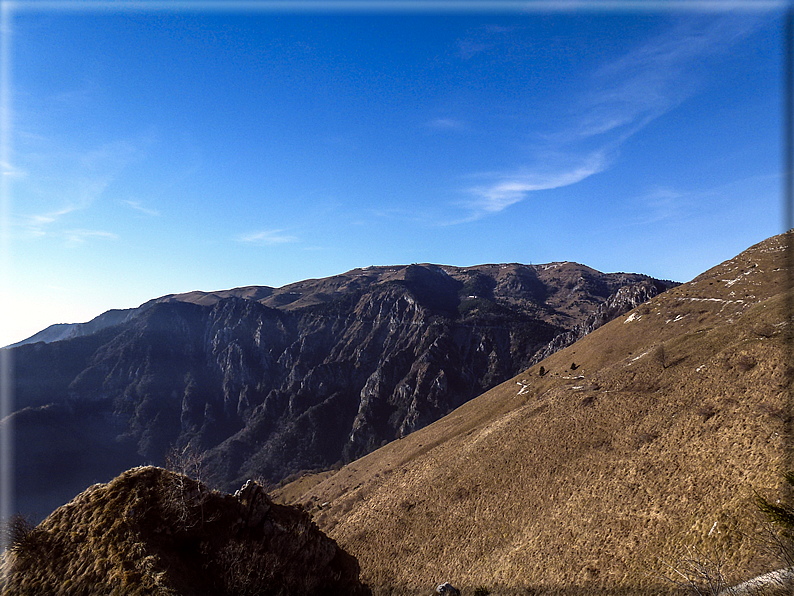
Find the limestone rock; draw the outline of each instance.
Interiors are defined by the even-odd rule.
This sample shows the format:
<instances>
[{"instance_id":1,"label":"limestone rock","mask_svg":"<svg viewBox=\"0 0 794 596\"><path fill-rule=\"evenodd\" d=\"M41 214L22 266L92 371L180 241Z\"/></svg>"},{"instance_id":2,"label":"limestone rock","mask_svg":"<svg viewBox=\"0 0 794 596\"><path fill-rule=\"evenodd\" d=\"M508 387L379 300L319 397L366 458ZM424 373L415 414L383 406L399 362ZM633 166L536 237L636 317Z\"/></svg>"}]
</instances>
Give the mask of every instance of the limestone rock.
<instances>
[{"instance_id":1,"label":"limestone rock","mask_svg":"<svg viewBox=\"0 0 794 596\"><path fill-rule=\"evenodd\" d=\"M260 524L271 509L272 502L263 487L254 481L249 479L241 489L236 492L234 496L239 500L243 510L242 514L244 519L249 527L254 527Z\"/></svg>"},{"instance_id":2,"label":"limestone rock","mask_svg":"<svg viewBox=\"0 0 794 596\"><path fill-rule=\"evenodd\" d=\"M435 593L445 596L460 596L460 591L449 583L446 582L437 586Z\"/></svg>"}]
</instances>

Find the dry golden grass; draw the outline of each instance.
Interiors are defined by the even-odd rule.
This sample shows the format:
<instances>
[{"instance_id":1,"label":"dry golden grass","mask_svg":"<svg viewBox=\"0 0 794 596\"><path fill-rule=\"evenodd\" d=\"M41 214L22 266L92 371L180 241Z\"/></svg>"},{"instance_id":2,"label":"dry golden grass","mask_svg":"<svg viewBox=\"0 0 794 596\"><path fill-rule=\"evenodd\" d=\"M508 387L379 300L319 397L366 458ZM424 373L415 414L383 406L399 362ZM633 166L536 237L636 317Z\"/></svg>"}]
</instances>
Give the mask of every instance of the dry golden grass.
<instances>
[{"instance_id":1,"label":"dry golden grass","mask_svg":"<svg viewBox=\"0 0 794 596\"><path fill-rule=\"evenodd\" d=\"M93 486L56 511L20 541L5 555L0 577L0 593L10 596L130 596L243 596L364 595L368 593L358 582L358 565L317 529L303 511L270 503L261 487L250 485L240 496L224 495L182 475L151 466L129 470L107 484Z\"/></svg>"},{"instance_id":2,"label":"dry golden grass","mask_svg":"<svg viewBox=\"0 0 794 596\"><path fill-rule=\"evenodd\" d=\"M666 585L652 573L658 556L670 556L684 544L727 549L726 573L737 582L771 569L775 564L753 541L759 522L752 505L753 490L774 495L787 462L788 379L786 375L784 240L782 236L768 240L616 320L522 374L465 405L433 425L386 446L332 474L275 491L276 498L305 504L318 524L361 562L362 578L377 593L428 593L441 580L466 588L488 586L493 593L660 592Z\"/></svg>"}]
</instances>

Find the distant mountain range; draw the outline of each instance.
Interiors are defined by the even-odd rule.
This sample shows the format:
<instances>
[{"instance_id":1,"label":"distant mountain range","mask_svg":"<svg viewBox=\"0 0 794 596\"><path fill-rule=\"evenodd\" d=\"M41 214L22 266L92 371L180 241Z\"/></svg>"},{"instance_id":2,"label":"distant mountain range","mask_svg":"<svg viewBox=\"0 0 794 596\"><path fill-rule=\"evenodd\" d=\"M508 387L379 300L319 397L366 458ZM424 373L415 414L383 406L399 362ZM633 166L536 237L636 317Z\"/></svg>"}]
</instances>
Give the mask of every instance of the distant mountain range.
<instances>
[{"instance_id":1,"label":"distant mountain range","mask_svg":"<svg viewBox=\"0 0 794 596\"><path fill-rule=\"evenodd\" d=\"M500 264L462 268L426 264L358 269L330 278L303 281L280 288L254 286L222 291L170 295L149 301L136 309L108 311L88 323L53 326L12 347L15 368L15 412L3 423L15 425L17 505L20 510L41 517L94 482L106 481L128 468L143 464L162 464L169 452L200 460L206 482L229 491L250 477L272 484L303 470L323 470L349 462L387 443L420 429L611 319L677 284L637 274L605 274L572 262L541 265Z\"/></svg>"}]
</instances>

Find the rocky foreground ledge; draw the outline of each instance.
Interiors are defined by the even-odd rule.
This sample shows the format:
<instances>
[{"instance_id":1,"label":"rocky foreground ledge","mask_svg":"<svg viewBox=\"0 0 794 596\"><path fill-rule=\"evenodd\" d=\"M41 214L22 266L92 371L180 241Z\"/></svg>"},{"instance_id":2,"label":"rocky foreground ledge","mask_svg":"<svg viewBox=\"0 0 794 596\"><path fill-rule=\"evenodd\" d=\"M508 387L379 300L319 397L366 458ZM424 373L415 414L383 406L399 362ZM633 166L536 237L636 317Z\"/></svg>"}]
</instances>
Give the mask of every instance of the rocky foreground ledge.
<instances>
[{"instance_id":1,"label":"rocky foreground ledge","mask_svg":"<svg viewBox=\"0 0 794 596\"><path fill-rule=\"evenodd\" d=\"M127 471L108 483L94 485L60 508L11 546L4 558L2 594L168 595L173 596L303 595L307 594L364 596L371 593L359 580L358 562L318 529L309 516L298 508L274 504L260 485L250 481L234 495L218 493L187 477L157 467L141 467Z\"/></svg>"}]
</instances>

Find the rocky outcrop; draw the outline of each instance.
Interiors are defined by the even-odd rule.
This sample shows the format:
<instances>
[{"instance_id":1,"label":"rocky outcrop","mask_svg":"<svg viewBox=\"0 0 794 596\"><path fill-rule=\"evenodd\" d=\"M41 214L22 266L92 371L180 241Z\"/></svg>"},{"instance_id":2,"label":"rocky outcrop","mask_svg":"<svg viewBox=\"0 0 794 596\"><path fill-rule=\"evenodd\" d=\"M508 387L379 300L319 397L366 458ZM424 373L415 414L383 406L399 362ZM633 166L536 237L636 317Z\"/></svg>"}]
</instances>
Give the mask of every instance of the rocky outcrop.
<instances>
[{"instance_id":1,"label":"rocky outcrop","mask_svg":"<svg viewBox=\"0 0 794 596\"><path fill-rule=\"evenodd\" d=\"M629 304L671 285L636 274L603 274L573 262L544 265L489 265L467 268L418 265L361 269L323 280L308 280L277 289L249 287L220 292L171 295L146 303L115 325L96 325L96 332L66 340L15 347L17 411L5 422L16 426L18 509L35 514L46 513L93 481L110 479L124 469L144 463L161 464L172 449L200 458L205 481L229 492L250 477L273 483L303 469L323 469L360 457L387 442L418 430L530 365L532 356L562 334L593 328Z\"/></svg>"},{"instance_id":2,"label":"rocky outcrop","mask_svg":"<svg viewBox=\"0 0 794 596\"><path fill-rule=\"evenodd\" d=\"M126 594L186 596L303 595L307 594L367 596L371 592L359 582L359 563L319 530L304 511L272 503L261 486L250 482L233 496L220 494L187 477L158 468L148 467L130 470L108 484L95 485L55 512L14 545L4 565L2 594Z\"/></svg>"},{"instance_id":3,"label":"rocky outcrop","mask_svg":"<svg viewBox=\"0 0 794 596\"><path fill-rule=\"evenodd\" d=\"M638 283L621 287L580 324L574 326L571 330L561 333L539 351L534 354L530 361L530 366L538 363L552 354L569 346L601 326L615 318L629 311L654 297L671 286L670 282L661 282L657 280L644 280Z\"/></svg>"},{"instance_id":4,"label":"rocky outcrop","mask_svg":"<svg viewBox=\"0 0 794 596\"><path fill-rule=\"evenodd\" d=\"M446 596L460 596L460 591L449 583L448 581L437 586L434 593Z\"/></svg>"}]
</instances>

